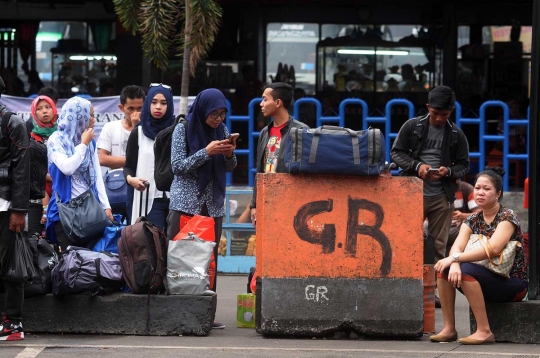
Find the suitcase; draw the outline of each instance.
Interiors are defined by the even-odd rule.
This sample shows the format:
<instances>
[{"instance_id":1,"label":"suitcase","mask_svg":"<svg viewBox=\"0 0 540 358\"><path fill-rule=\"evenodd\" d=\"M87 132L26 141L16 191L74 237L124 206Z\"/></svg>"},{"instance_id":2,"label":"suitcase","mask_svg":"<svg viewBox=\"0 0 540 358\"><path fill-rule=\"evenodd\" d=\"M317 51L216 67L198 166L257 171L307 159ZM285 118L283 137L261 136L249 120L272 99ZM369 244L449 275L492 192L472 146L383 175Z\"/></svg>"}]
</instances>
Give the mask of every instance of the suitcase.
<instances>
[{"instance_id":1,"label":"suitcase","mask_svg":"<svg viewBox=\"0 0 540 358\"><path fill-rule=\"evenodd\" d=\"M117 243L120 263L125 281L133 293L164 293L166 288L166 268L168 244L165 234L159 227L146 219L147 211L144 217L140 211L139 216L135 224L127 226L123 229ZM150 188L149 183L147 183L146 196L146 209L148 206L148 192ZM143 195L140 196L140 207L142 212L142 201Z\"/></svg>"},{"instance_id":2,"label":"suitcase","mask_svg":"<svg viewBox=\"0 0 540 358\"><path fill-rule=\"evenodd\" d=\"M284 162L288 173L295 174L303 173L322 174L356 175L363 176L379 176L385 169L386 152L384 137L379 129L371 128L367 130L355 131L347 128L332 126L324 126L314 129L292 128L285 143Z\"/></svg>"}]
</instances>

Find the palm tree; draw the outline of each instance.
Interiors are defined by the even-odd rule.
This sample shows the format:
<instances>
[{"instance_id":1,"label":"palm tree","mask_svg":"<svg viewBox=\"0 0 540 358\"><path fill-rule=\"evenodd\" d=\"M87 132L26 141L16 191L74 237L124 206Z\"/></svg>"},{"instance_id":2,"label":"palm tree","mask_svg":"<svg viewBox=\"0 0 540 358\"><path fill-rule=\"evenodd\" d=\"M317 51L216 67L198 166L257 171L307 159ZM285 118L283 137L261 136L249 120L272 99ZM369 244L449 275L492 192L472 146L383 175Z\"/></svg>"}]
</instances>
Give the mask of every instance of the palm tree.
<instances>
[{"instance_id":1,"label":"palm tree","mask_svg":"<svg viewBox=\"0 0 540 358\"><path fill-rule=\"evenodd\" d=\"M142 38L142 46L145 56L159 68L163 69L167 67L169 54L173 46L177 55L183 59L180 113L186 114L189 84L189 76L194 75L197 64L206 55L213 45L222 17L222 9L214 0L113 0L116 12L123 27L134 34L140 31ZM184 23L184 31L177 32L177 25Z\"/></svg>"}]
</instances>

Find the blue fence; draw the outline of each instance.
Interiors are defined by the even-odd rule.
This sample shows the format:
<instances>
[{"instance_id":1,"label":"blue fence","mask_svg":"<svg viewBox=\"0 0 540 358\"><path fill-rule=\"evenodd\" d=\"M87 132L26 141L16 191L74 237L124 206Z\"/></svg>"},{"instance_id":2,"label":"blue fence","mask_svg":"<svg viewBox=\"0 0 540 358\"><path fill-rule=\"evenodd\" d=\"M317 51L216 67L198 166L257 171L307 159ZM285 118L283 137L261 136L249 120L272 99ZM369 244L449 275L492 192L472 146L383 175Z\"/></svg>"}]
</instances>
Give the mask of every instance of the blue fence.
<instances>
[{"instance_id":1,"label":"blue fence","mask_svg":"<svg viewBox=\"0 0 540 358\"><path fill-rule=\"evenodd\" d=\"M501 101L486 101L480 108L478 118L462 118L462 106L456 101L455 117L457 126L461 128L462 125L478 125L479 151L469 153L472 160L477 160L479 168L484 168L486 161L486 142L503 142L503 152L502 159L503 167L507 173L510 173L510 161L526 161L528 176L528 146L525 154L516 154L510 153L510 143L508 139L512 127L519 126L526 126L528 134L530 112L530 108L527 113L527 118L521 119L510 119L508 105ZM336 124L343 127L345 122L346 107L352 105L360 106L362 110L362 128L367 129L371 124L381 123L385 125L385 136L387 161L390 161L390 150L393 139L397 136L397 132L392 132L392 107L397 106L407 106L410 118L414 117L416 113L414 103L404 99L397 99L391 100L386 104L384 113L379 116L368 116L369 110L367 103L360 99L347 99L341 102L336 116L323 116L321 103L317 99L311 98L301 98L294 103L293 116L297 118L302 104L311 104L315 106L316 120L317 126L328 124ZM248 156L248 185L253 186L256 169L254 156L259 132L255 132L255 106L259 106L262 98L255 98L249 104L248 115L241 116L232 114L230 103L226 102L229 113L226 119L226 124L230 129L233 122L248 122L248 149L240 149L235 152L237 156ZM486 110L490 107L500 107L503 111L503 134L499 135L486 134ZM504 175L504 190L508 192L509 182L509 175ZM232 185L232 175L227 173L227 186Z\"/></svg>"}]
</instances>

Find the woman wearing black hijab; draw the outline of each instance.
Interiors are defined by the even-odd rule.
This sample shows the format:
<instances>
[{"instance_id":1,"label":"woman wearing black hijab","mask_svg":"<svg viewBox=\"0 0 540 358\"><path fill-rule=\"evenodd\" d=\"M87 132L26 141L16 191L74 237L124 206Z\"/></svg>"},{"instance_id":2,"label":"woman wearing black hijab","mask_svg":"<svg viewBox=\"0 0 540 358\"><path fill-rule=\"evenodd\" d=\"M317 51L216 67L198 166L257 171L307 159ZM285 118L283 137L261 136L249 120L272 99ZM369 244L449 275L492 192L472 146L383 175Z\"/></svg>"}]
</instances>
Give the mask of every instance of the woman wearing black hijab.
<instances>
[{"instance_id":1,"label":"woman wearing black hijab","mask_svg":"<svg viewBox=\"0 0 540 358\"><path fill-rule=\"evenodd\" d=\"M180 232L179 225L181 215L202 215L214 218L215 224L215 236L216 244L214 251L217 266L218 250L218 243L221 237L222 225L222 219L225 213L224 203L225 199L225 174L232 171L236 166L237 162L234 152L236 145L235 140L229 141L229 133L223 122L227 115L226 102L224 95L218 89L208 89L199 93L189 110L187 117L188 126L187 135L184 125L177 125L173 134L171 152L171 162L174 179L171 186L169 214L167 220L168 227L167 236L171 240ZM215 282L210 286L216 287Z\"/></svg>"},{"instance_id":2,"label":"woman wearing black hijab","mask_svg":"<svg viewBox=\"0 0 540 358\"><path fill-rule=\"evenodd\" d=\"M160 131L174 124L174 114L173 97L170 87L159 84L151 86L145 99L139 123L130 134L126 149L126 162L124 168L124 175L128 184L133 187L134 191L133 199L126 211L130 214L130 224L134 224L140 213L148 213L147 219L165 231L169 203L167 193L157 190L154 177L154 152L153 147L155 138ZM141 197L147 188L145 183L149 183L149 189L145 195L148 195L148 208L146 208L146 196L141 205Z\"/></svg>"}]
</instances>

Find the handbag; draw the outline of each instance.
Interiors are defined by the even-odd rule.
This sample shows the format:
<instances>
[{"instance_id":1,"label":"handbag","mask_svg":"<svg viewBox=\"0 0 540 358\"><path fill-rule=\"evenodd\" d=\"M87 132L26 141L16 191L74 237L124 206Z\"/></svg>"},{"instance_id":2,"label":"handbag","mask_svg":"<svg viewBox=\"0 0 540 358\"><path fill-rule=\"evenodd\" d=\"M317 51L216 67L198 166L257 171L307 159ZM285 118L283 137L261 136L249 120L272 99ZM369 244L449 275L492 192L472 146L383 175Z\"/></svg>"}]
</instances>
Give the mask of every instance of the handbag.
<instances>
[{"instance_id":1,"label":"handbag","mask_svg":"<svg viewBox=\"0 0 540 358\"><path fill-rule=\"evenodd\" d=\"M120 168L119 170L113 170L108 172L103 178L105 189L111 208L112 212L120 214L125 215L126 209L126 205L128 198L128 186L124 176L123 172Z\"/></svg>"},{"instance_id":2,"label":"handbag","mask_svg":"<svg viewBox=\"0 0 540 358\"><path fill-rule=\"evenodd\" d=\"M489 242L489 238L487 236L480 234L471 234L464 251L465 252L471 251L481 247L485 250L488 258L480 261L472 262L486 268L495 273L504 277L509 278L509 274L514 263L517 247L522 245L519 241L512 240L507 243L499 255L495 254ZM493 259L498 257L498 263Z\"/></svg>"},{"instance_id":3,"label":"handbag","mask_svg":"<svg viewBox=\"0 0 540 358\"><path fill-rule=\"evenodd\" d=\"M106 227L112 225L111 221L107 216L90 187L88 190L66 203L62 203L56 192L56 200L58 208L60 220L65 233L72 245L85 247L89 242L102 236Z\"/></svg>"}]
</instances>

